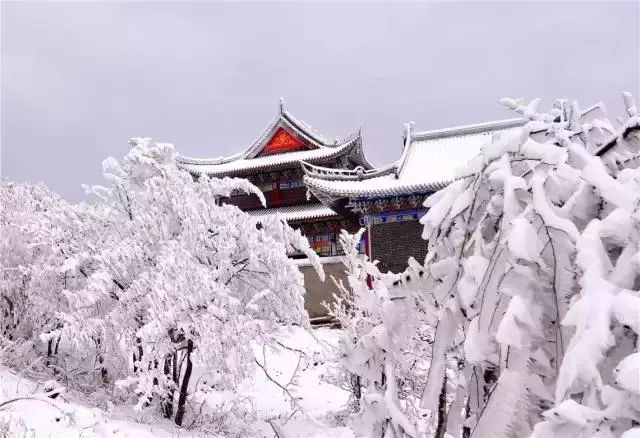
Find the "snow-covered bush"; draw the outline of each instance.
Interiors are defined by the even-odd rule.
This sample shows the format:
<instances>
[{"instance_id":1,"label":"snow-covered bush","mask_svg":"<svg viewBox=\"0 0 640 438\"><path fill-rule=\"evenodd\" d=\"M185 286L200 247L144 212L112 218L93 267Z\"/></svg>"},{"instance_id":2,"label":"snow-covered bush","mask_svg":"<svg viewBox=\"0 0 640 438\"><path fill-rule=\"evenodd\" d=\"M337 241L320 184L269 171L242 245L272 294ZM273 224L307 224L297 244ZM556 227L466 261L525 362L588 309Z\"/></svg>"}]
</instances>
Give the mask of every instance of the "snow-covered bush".
<instances>
[{"instance_id":1,"label":"snow-covered bush","mask_svg":"<svg viewBox=\"0 0 640 438\"><path fill-rule=\"evenodd\" d=\"M375 436L417 437L420 424L419 396L426 367L429 330L423 319L424 312L416 305L416 298L410 289L389 288L390 283L397 281L395 276L381 274L377 267L357 251L363 230L353 235L343 230L340 236L340 242L345 252L344 260L348 284L337 282L339 294L334 297L335 302L328 307L330 314L340 322L344 331L342 339L340 364L345 371L344 384L352 390L354 411L351 421L354 428L366 437Z\"/></svg>"}]
</instances>

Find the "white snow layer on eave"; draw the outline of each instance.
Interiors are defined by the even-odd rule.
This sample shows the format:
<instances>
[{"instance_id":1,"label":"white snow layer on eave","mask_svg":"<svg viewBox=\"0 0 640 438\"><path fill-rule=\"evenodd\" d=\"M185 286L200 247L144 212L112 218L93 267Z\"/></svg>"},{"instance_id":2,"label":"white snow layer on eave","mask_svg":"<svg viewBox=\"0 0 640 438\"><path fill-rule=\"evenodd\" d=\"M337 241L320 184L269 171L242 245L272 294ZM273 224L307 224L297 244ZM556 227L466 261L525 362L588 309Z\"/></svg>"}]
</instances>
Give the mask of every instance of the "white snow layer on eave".
<instances>
[{"instance_id":1,"label":"white snow layer on eave","mask_svg":"<svg viewBox=\"0 0 640 438\"><path fill-rule=\"evenodd\" d=\"M247 212L250 215L256 217L263 217L269 215L278 215L282 218L288 221L295 220L309 219L336 216L338 214L331 209L321 204L314 204L312 205L302 205L276 208L252 210Z\"/></svg>"},{"instance_id":2,"label":"white snow layer on eave","mask_svg":"<svg viewBox=\"0 0 640 438\"><path fill-rule=\"evenodd\" d=\"M359 181L322 180L317 178L305 176L305 184L325 192L340 196L359 195L391 196L401 193L413 193L439 190L453 181L459 169L463 167L480 152L483 145L490 143L494 134L501 133L520 128L510 128L505 130L484 132L475 134L443 137L412 142L406 156L406 161L398 178L391 174Z\"/></svg>"},{"instance_id":3,"label":"white snow layer on eave","mask_svg":"<svg viewBox=\"0 0 640 438\"><path fill-rule=\"evenodd\" d=\"M229 173L242 170L255 169L263 168L281 164L293 163L304 160L310 160L334 156L339 154L349 147L351 143L348 143L335 148L324 147L312 150L300 151L264 156L250 159L241 159L219 164L196 164L183 162L179 162L179 167L192 173L213 175Z\"/></svg>"},{"instance_id":4,"label":"white snow layer on eave","mask_svg":"<svg viewBox=\"0 0 640 438\"><path fill-rule=\"evenodd\" d=\"M396 179L394 174L390 174L359 181L347 180L326 180L305 176L304 179L306 185L324 192L339 196L361 195L391 196L397 193L409 191L413 190L420 191L424 190L424 184L417 184L413 187L404 180Z\"/></svg>"}]
</instances>

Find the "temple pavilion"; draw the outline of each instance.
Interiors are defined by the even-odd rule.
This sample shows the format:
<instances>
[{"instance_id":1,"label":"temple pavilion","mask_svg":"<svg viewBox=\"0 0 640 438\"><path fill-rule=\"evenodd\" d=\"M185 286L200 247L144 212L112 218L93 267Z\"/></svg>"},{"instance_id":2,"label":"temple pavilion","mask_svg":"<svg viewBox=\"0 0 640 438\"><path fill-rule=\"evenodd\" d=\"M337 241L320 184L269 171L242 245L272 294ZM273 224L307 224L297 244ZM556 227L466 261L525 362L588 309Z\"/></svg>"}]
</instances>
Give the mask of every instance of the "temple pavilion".
<instances>
[{"instance_id":1,"label":"temple pavilion","mask_svg":"<svg viewBox=\"0 0 640 438\"><path fill-rule=\"evenodd\" d=\"M342 278L344 269L340 260L341 251L337 238L342 228L353 232L362 227L367 228L360 249L378 262L382 271L402 272L405 268L408 258L412 256L419 260L425 257L427 245L421 238L422 227L417 220L427 211L423 206L424 198L454 181L456 169L475 156L493 135L515 129L525 122L520 119L508 120L422 132L415 131L412 123L408 124L404 133L400 158L392 164L376 168L368 162L363 152L362 138L360 130L341 139L328 140L286 110L281 100L276 116L254 142L242 152L231 156L212 159L179 157L178 166L197 177L204 174L215 177L225 176L246 178L262 190L268 205L264 209L255 195L240 194L224 200L257 217L278 214L293 227L301 230L321 259L328 280L323 284L301 254L291 254L304 274L307 291L306 305L311 317L320 317L326 313L320 302L330 300L335 287L329 277Z\"/></svg>"},{"instance_id":2,"label":"temple pavilion","mask_svg":"<svg viewBox=\"0 0 640 438\"><path fill-rule=\"evenodd\" d=\"M281 99L276 116L250 146L240 153L226 157L211 159L200 159L179 156L177 166L189 172L196 178L204 174L214 177L236 177L245 178L261 189L265 197L267 206L263 208L255 194L241 194L222 200L237 206L248 213L257 217L278 214L294 228L300 229L323 262L327 280L323 284L301 254L292 254L305 276L305 285L307 289L307 309L312 317L324 314L326 309L319 303L325 300L330 300L335 288L329 276L341 277L343 269L339 256L342 252L336 239L342 228L354 232L360 228L358 216L347 210L336 211L308 191L304 183L304 173L301 162L327 169L337 169L348 172L355 169L368 171L373 168L363 154L361 133L358 131L341 139L329 140L319 134L286 110Z\"/></svg>"},{"instance_id":3,"label":"temple pavilion","mask_svg":"<svg viewBox=\"0 0 640 438\"><path fill-rule=\"evenodd\" d=\"M372 260L378 260L381 271L403 272L410 256L422 261L426 255L427 243L421 238L422 227L418 220L426 211L423 204L426 197L445 187L455 179L457 170L480 152L480 148L491 141L494 135L513 130L525 124L523 119L506 120L416 133L412 123L407 124L403 140L404 145L400 159L390 165L374 169L357 168L353 170L333 169L306 162L302 163L305 174L304 183L312 194L325 205L346 216L348 211L358 216L360 225L366 228L365 238L366 252Z\"/></svg>"},{"instance_id":4,"label":"temple pavilion","mask_svg":"<svg viewBox=\"0 0 640 438\"><path fill-rule=\"evenodd\" d=\"M327 277L344 277L337 237L342 228L352 232L365 227L361 250L372 259L377 260L382 271L403 272L410 256L422 262L428 245L421 239L422 227L418 220L427 211L423 205L425 198L454 181L460 168L479 153L482 146L491 142L493 136L515 131L526 123L524 119L512 119L419 132L412 123L407 124L402 139L402 151L398 160L386 166L373 167L363 154L362 136L359 131L341 139L327 140L285 109L282 99L276 117L250 146L240 153L227 157L212 159L179 158L178 166L196 177L204 174L217 177L229 176L246 178L261 189L267 201L267 207L263 209L256 195L237 195L224 200L257 217L278 214L293 227L301 230L322 260ZM614 167L635 158L640 147L640 131L634 118L619 134L609 123L604 105L597 104L579 112L580 125L573 132L572 139L583 143L591 153L601 156L607 165ZM326 314L321 302L330 300L335 289L332 280L322 283L301 254L291 254L305 276L306 306L312 318ZM530 133L534 140L548 142L547 133L542 131ZM572 106L561 105L565 120L572 120Z\"/></svg>"}]
</instances>

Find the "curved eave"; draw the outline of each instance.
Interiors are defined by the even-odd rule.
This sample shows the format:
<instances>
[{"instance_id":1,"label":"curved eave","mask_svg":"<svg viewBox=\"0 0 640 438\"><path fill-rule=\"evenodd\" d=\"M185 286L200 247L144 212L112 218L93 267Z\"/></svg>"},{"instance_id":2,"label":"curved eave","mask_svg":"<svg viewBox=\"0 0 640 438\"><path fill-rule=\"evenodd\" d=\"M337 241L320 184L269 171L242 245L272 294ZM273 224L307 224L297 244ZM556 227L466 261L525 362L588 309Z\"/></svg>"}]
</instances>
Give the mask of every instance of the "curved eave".
<instances>
[{"instance_id":1,"label":"curved eave","mask_svg":"<svg viewBox=\"0 0 640 438\"><path fill-rule=\"evenodd\" d=\"M258 219L267 216L278 216L284 219L288 222L301 222L309 220L324 219L340 216L334 210L321 204L303 204L293 206L273 208L249 210L246 212L250 215Z\"/></svg>"},{"instance_id":2,"label":"curved eave","mask_svg":"<svg viewBox=\"0 0 640 438\"><path fill-rule=\"evenodd\" d=\"M296 166L302 161L314 163L325 163L348 153L359 144L359 137L355 136L343 143L335 147L309 150L263 156L263 157L243 159L231 162L207 164L199 162L195 163L184 160L178 160L177 164L179 168L187 171L192 174L197 176L205 174L211 176L228 176L241 174L259 170L270 170Z\"/></svg>"},{"instance_id":3,"label":"curved eave","mask_svg":"<svg viewBox=\"0 0 640 438\"><path fill-rule=\"evenodd\" d=\"M364 169L339 169L317 166L305 161L301 161L301 164L306 176L322 180L351 181L361 181L393 173L397 165L397 162L380 168Z\"/></svg>"},{"instance_id":4,"label":"curved eave","mask_svg":"<svg viewBox=\"0 0 640 438\"><path fill-rule=\"evenodd\" d=\"M354 154L356 163L357 164L362 167L366 170L372 170L376 168L369 162L364 153L362 141L361 129L359 129L357 133L353 134L357 137L358 141L357 147Z\"/></svg>"},{"instance_id":5,"label":"curved eave","mask_svg":"<svg viewBox=\"0 0 640 438\"><path fill-rule=\"evenodd\" d=\"M341 185L336 185L334 181L322 180L310 177L305 175L303 179L306 186L316 197L324 202L333 201L344 198L357 199L361 198L424 195L442 189L448 185L453 181L441 181L425 183L401 184L394 184L397 180L391 175L380 177L386 179L377 187L371 185L372 180L356 181L350 183L348 187Z\"/></svg>"}]
</instances>

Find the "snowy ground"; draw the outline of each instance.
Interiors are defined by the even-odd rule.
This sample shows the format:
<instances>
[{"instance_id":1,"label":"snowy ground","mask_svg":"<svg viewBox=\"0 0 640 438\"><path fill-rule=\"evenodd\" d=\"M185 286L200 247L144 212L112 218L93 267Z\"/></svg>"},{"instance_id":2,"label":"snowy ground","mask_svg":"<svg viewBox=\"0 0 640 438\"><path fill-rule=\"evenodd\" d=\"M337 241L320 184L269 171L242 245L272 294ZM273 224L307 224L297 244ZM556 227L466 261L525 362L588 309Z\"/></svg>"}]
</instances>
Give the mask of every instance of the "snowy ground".
<instances>
[{"instance_id":1,"label":"snowy ground","mask_svg":"<svg viewBox=\"0 0 640 438\"><path fill-rule=\"evenodd\" d=\"M337 341L340 331L322 328L313 331L314 337L300 328L283 333L279 338L281 344L289 348L266 349L266 368L270 376L297 398L296 405L292 407L290 397L258 368L253 377L242 383L236 393L211 391L207 392L198 391L193 397L194 405L198 406L204 401L209 406L220 406L222 411L233 400L252 400L247 409L251 412L251 436L273 438L275 434L269 420L280 426L286 438L353 438L353 433L346 427L336 426L333 414L340 411L347 401L348 395L345 391L322 380L322 375L331 371ZM128 437L132 438L213 436L205 433L176 429L171 422L159 418L152 412L135 412L127 407L113 409L109 412L89 406L72 393L64 393L55 400L45 397L43 392L44 382L37 382L23 377L4 367L0 367L0 403L18 397L32 397L37 399L20 400L0 407L0 436L68 438L77 437ZM264 361L262 348L256 348L256 356L260 363ZM296 380L286 387L297 367L299 372ZM201 374L199 384L207 379ZM295 349L306 353L301 356Z\"/></svg>"}]
</instances>

